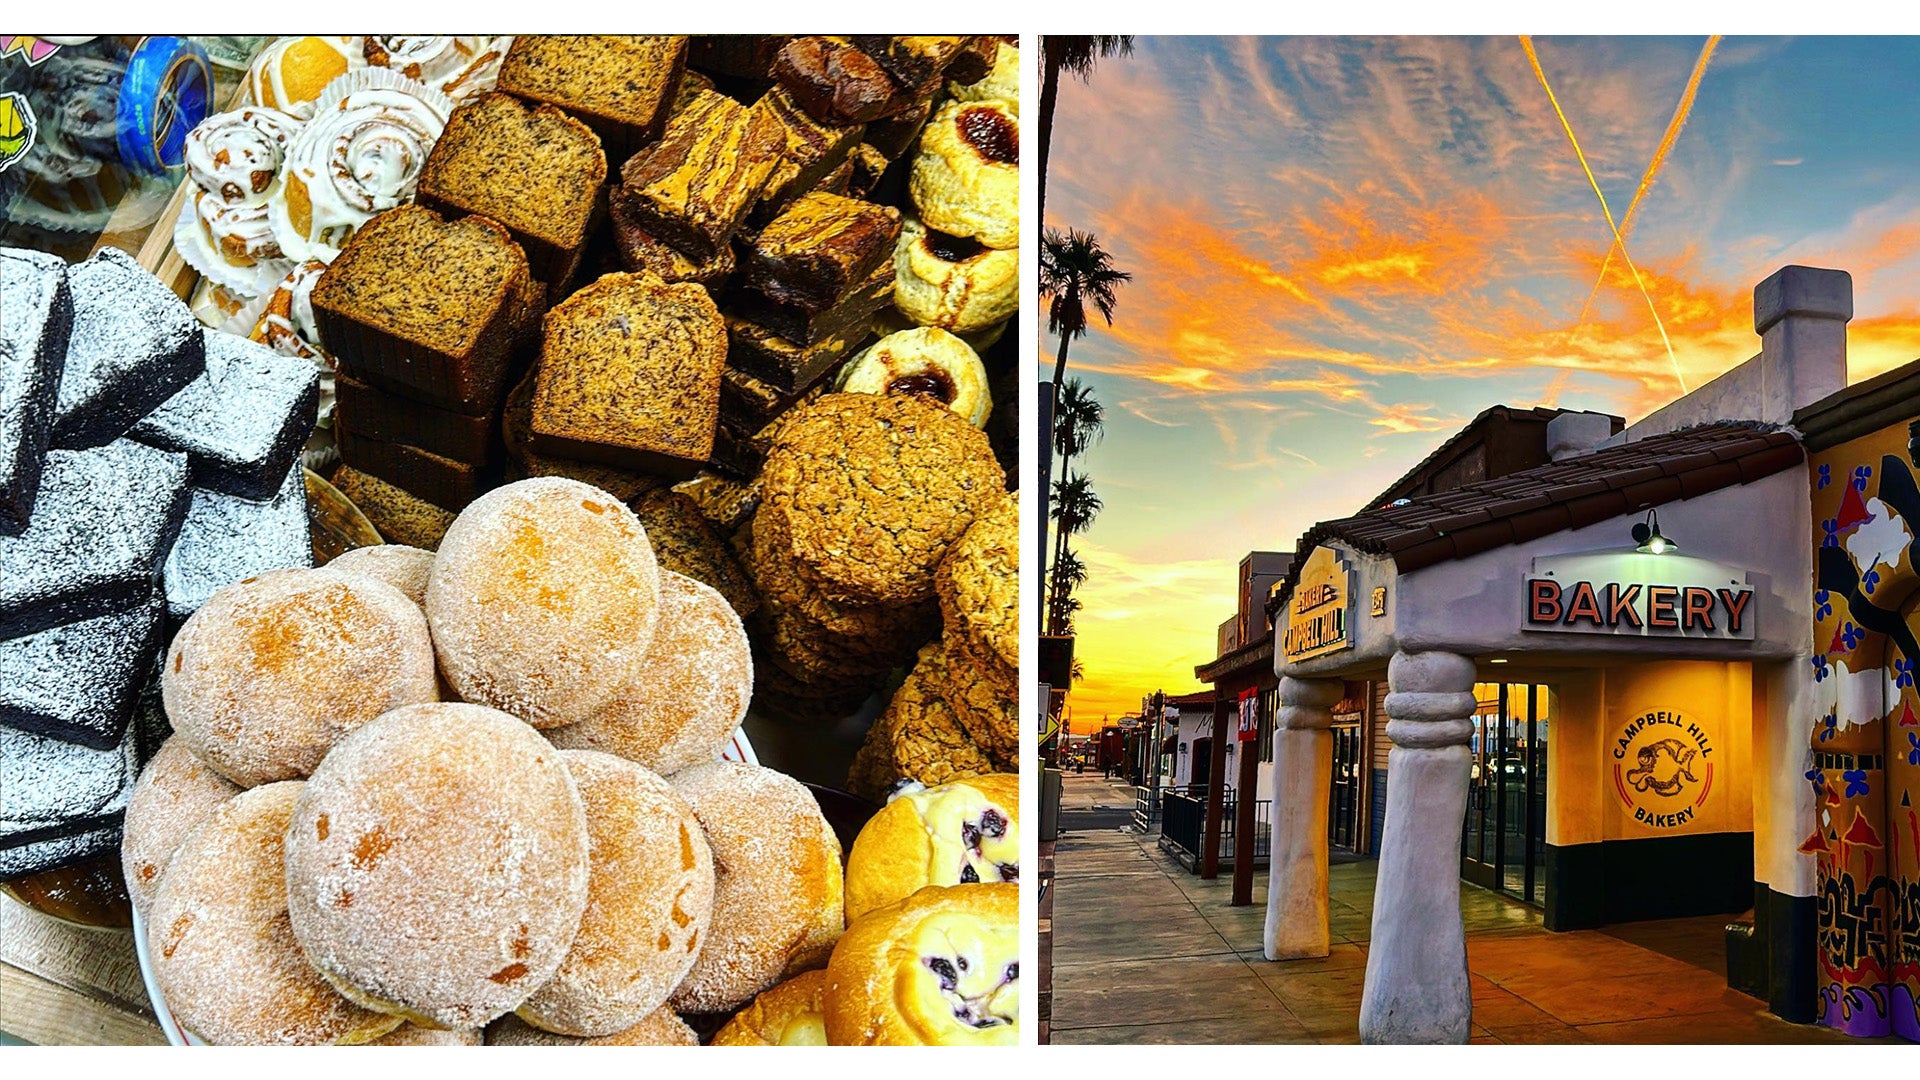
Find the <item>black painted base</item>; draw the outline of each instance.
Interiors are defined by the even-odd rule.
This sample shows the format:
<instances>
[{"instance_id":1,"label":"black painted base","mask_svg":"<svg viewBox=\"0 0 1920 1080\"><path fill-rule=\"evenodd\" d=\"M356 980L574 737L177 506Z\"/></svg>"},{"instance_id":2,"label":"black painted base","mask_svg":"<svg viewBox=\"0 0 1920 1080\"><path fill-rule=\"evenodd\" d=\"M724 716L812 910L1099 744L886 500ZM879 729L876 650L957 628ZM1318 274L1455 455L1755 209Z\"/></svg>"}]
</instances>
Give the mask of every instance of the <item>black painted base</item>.
<instances>
[{"instance_id":1,"label":"black painted base","mask_svg":"<svg viewBox=\"0 0 1920 1080\"><path fill-rule=\"evenodd\" d=\"M1611 923L1746 911L1753 903L1753 835L1749 833L1715 833L1546 847L1546 928L1556 931L1588 929Z\"/></svg>"},{"instance_id":2,"label":"black painted base","mask_svg":"<svg viewBox=\"0 0 1920 1080\"><path fill-rule=\"evenodd\" d=\"M1766 995L1771 1011L1782 1018L1796 1023L1813 1023L1817 1017L1816 899L1812 897L1796 897L1776 892L1764 884L1754 883L1756 930L1763 933L1768 945L1768 986Z\"/></svg>"}]
</instances>

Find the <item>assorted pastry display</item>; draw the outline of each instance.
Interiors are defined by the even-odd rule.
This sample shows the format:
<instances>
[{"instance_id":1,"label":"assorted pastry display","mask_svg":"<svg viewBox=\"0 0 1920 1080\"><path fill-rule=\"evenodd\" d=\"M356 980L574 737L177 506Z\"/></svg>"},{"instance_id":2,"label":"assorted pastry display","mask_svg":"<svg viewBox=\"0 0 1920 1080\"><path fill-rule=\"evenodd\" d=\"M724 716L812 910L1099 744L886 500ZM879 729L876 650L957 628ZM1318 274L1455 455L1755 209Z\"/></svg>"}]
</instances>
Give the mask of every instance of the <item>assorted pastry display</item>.
<instances>
[{"instance_id":1,"label":"assorted pastry display","mask_svg":"<svg viewBox=\"0 0 1920 1080\"><path fill-rule=\"evenodd\" d=\"M246 102L192 129L175 248L219 297L213 329L134 261L109 248L82 264L1 248L0 441L0 880L118 847L156 984L179 1023L210 1043L1013 1043L1018 1033L1017 577L1012 319L1018 304L1018 48L999 37L344 37L279 38L248 68ZM805 782L723 755L749 711L801 733L870 724L850 773L805 777L885 808L839 835ZM389 542L313 565L304 463L320 470Z\"/></svg>"}]
</instances>

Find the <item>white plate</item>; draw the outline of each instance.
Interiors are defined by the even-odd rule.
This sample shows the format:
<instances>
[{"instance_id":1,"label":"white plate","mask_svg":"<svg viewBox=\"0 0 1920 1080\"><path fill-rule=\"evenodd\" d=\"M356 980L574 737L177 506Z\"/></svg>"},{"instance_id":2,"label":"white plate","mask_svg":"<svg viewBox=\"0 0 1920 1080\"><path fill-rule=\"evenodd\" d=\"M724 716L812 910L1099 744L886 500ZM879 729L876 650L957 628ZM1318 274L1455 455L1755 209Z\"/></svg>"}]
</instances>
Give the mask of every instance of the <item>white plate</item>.
<instances>
[{"instance_id":1,"label":"white plate","mask_svg":"<svg viewBox=\"0 0 1920 1080\"><path fill-rule=\"evenodd\" d=\"M140 974L158 1023L170 1045L204 1046L209 1045L179 1024L170 1011L158 987L150 957L145 926L139 910L136 906L133 910L133 934ZM737 761L758 765L758 760L744 732L736 729L731 745L721 753L721 760Z\"/></svg>"}]
</instances>

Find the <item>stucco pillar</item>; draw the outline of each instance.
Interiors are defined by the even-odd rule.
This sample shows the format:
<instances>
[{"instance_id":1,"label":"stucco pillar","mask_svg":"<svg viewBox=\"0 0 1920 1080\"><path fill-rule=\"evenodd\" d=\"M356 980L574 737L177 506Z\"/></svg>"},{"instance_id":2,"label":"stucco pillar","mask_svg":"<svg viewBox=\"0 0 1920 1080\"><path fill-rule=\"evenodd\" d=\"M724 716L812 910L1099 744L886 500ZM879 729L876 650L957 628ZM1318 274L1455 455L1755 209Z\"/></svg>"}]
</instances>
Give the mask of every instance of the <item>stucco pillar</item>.
<instances>
[{"instance_id":1,"label":"stucco pillar","mask_svg":"<svg viewBox=\"0 0 1920 1080\"><path fill-rule=\"evenodd\" d=\"M1273 748L1273 791L1269 894L1264 936L1264 954L1270 961L1328 956L1330 949L1328 890L1328 810L1332 776L1332 707L1343 697L1344 683L1338 679L1305 679L1288 676L1280 679Z\"/></svg>"},{"instance_id":2,"label":"stucco pillar","mask_svg":"<svg viewBox=\"0 0 1920 1080\"><path fill-rule=\"evenodd\" d=\"M1466 1043L1470 1033L1471 1001L1459 892L1461 840L1469 778L1475 666L1470 658L1442 651L1395 654L1389 666L1388 733L1394 745L1388 767L1388 792L1359 1029L1364 1044Z\"/></svg>"}]
</instances>

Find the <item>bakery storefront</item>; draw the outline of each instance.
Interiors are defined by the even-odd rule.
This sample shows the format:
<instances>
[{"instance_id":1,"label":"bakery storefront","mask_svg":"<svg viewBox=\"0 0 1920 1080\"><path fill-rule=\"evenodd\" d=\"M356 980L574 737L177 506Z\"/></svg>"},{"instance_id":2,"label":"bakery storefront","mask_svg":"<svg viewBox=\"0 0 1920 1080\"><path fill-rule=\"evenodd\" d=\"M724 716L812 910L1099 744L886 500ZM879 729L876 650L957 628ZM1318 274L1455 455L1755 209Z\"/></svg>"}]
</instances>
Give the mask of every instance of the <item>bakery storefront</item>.
<instances>
[{"instance_id":1,"label":"bakery storefront","mask_svg":"<svg viewBox=\"0 0 1920 1080\"><path fill-rule=\"evenodd\" d=\"M1785 1019L1847 1027L1846 1015L1876 1013L1884 1035L1888 1008L1900 1009L1901 926L1913 922L1892 862L1912 813L1884 789L1903 744L1884 704L1913 694L1894 613L1912 599L1891 524L1857 543L1868 566L1847 578L1822 540L1822 492L1796 422L1842 392L1851 286L1840 272L1788 268L1755 290L1761 355L1622 432L1582 441L1577 413L1551 436L1552 464L1315 525L1298 543L1296 570L1277 590L1279 699L1274 746L1276 801L1325 807L1324 743L1343 681L1385 682L1387 800L1359 1034L1368 1042L1466 1042L1472 1010L1458 883L1463 879L1542 906L1546 928L1557 932L1641 920L1753 911L1753 934L1729 955L1730 977ZM1277 813L1265 954L1277 960L1328 955L1325 822ZM1870 529L1898 503L1885 497L1856 511L1825 510L1826 532ZM1834 492L1863 474L1850 456L1822 466ZM1825 745L1813 720L1822 693L1841 703ZM1851 658L1845 683L1818 633ZM1818 794L1829 828L1810 839ZM1765 391L1787 384L1798 401ZM1814 521L1815 548L1799 524Z\"/></svg>"}]
</instances>

